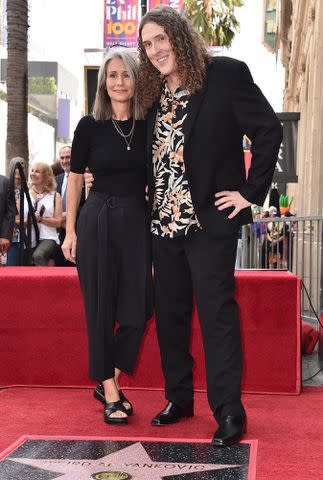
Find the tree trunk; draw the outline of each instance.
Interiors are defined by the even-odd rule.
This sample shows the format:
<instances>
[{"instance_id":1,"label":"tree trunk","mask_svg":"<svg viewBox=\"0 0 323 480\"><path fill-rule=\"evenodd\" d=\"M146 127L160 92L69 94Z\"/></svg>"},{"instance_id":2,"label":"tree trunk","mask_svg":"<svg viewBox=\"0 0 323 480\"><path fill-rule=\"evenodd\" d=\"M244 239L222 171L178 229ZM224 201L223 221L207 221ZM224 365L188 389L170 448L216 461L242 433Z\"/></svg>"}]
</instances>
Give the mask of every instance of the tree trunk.
<instances>
[{"instance_id":1,"label":"tree trunk","mask_svg":"<svg viewBox=\"0 0 323 480\"><path fill-rule=\"evenodd\" d=\"M28 45L28 0L7 0L8 47L7 76L7 101L8 105L7 124L7 139L6 148L7 170L8 172L8 165L11 159L16 156L23 157L28 163L28 115L27 111L28 97L27 87L28 85L28 55L27 51Z\"/></svg>"}]
</instances>

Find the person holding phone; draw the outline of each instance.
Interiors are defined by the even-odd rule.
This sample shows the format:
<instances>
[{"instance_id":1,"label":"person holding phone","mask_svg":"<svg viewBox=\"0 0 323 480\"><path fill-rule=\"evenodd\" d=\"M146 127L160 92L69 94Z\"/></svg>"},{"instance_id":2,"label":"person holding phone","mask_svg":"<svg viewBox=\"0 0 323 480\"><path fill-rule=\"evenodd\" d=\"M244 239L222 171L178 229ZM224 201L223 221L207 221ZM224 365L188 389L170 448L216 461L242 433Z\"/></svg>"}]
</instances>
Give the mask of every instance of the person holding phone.
<instances>
[{"instance_id":1,"label":"person holding phone","mask_svg":"<svg viewBox=\"0 0 323 480\"><path fill-rule=\"evenodd\" d=\"M62 202L60 194L56 192L56 184L54 176L50 166L42 162L37 162L32 165L30 175L30 187L29 191L34 208L34 213L38 223L40 244L36 245L36 240L34 228L32 232L32 243L33 249L32 261L35 266L47 266L49 260L54 253L59 243L58 229L61 225L62 219ZM25 199L25 217L28 213L28 205Z\"/></svg>"}]
</instances>

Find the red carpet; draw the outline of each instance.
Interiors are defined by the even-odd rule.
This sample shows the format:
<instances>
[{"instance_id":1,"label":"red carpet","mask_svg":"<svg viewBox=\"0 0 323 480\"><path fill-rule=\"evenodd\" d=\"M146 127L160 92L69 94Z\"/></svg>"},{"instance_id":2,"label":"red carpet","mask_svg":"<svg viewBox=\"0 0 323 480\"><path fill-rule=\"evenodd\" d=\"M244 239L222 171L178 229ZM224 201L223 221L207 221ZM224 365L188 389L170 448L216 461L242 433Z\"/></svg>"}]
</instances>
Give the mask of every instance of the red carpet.
<instances>
[{"instance_id":1,"label":"red carpet","mask_svg":"<svg viewBox=\"0 0 323 480\"><path fill-rule=\"evenodd\" d=\"M204 394L196 394L196 416L171 427L154 428L149 425L150 418L164 405L163 393L135 390L126 392L135 405L135 413L127 427L114 427L104 424L102 417L102 406L92 398L92 392L88 389L50 389L12 388L0 392L0 451L4 450L24 434L37 435L100 437L129 437L211 439L216 425L212 419ZM323 398L323 388L307 389L299 396L244 395L244 401L249 419L248 432L244 439L258 439L257 480L310 480L323 478L323 418L322 414Z\"/></svg>"},{"instance_id":2,"label":"red carpet","mask_svg":"<svg viewBox=\"0 0 323 480\"><path fill-rule=\"evenodd\" d=\"M310 354L312 353L319 338L319 329L314 327L306 322L302 320L301 327L302 332L301 349L302 353Z\"/></svg>"},{"instance_id":3,"label":"red carpet","mask_svg":"<svg viewBox=\"0 0 323 480\"><path fill-rule=\"evenodd\" d=\"M83 307L76 270L72 268L44 267L12 267L0 270L0 335L2 340L0 346L0 386L26 385L55 386L89 386L87 376L87 345ZM289 272L249 271L237 271L236 276L237 296L240 312L244 360L243 391L250 393L277 393L298 394L300 390L300 280ZM154 322L150 320L142 347L139 365L135 377L125 379L125 385L137 388L163 388L163 382ZM195 311L192 326L192 350L196 363L194 375L196 389L205 389L204 357L197 315Z\"/></svg>"}]
</instances>

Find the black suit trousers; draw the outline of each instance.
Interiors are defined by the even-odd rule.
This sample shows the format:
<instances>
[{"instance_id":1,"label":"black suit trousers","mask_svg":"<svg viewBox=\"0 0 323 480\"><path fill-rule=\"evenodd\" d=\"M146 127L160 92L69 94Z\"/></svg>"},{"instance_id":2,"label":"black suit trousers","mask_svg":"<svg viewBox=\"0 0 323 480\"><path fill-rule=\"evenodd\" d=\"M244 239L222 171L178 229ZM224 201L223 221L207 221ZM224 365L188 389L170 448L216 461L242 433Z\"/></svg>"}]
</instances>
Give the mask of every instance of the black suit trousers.
<instances>
[{"instance_id":1,"label":"black suit trousers","mask_svg":"<svg viewBox=\"0 0 323 480\"><path fill-rule=\"evenodd\" d=\"M89 354L89 377L101 381L114 377L115 368L132 375L147 320L152 314L152 288L149 223L144 199L121 197L111 197L106 194L92 191L82 209L77 226L77 248L76 252L77 266L86 314Z\"/></svg>"},{"instance_id":2,"label":"black suit trousers","mask_svg":"<svg viewBox=\"0 0 323 480\"><path fill-rule=\"evenodd\" d=\"M165 378L165 391L167 399L181 406L191 403L193 399L193 384L192 373L193 361L190 351L190 331L193 301L193 292L196 300L203 340L207 381L208 400L215 417L219 415L240 414L244 411L241 402L242 353L238 309L234 296L235 287L234 270L237 242L236 235L218 238L202 230L172 239L153 236L153 256L155 279L155 300L157 332L161 355L162 367Z\"/></svg>"}]
</instances>

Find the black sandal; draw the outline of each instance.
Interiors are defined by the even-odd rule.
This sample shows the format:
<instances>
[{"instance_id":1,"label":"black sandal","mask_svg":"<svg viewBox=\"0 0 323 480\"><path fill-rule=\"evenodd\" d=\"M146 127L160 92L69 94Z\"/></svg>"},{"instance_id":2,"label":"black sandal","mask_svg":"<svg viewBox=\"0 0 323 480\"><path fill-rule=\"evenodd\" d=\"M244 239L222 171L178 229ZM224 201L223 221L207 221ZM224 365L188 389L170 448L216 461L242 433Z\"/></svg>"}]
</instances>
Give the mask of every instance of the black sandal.
<instances>
[{"instance_id":1,"label":"black sandal","mask_svg":"<svg viewBox=\"0 0 323 480\"><path fill-rule=\"evenodd\" d=\"M109 424L122 425L127 424L128 422L128 417L111 417L111 414L116 413L114 412L120 411L127 414L126 410L121 401L115 401L117 402L113 402L105 403L104 412L104 421Z\"/></svg>"},{"instance_id":2,"label":"black sandal","mask_svg":"<svg viewBox=\"0 0 323 480\"><path fill-rule=\"evenodd\" d=\"M94 398L104 404L106 403L105 398L104 392L104 388L102 383L99 383L94 389L93 394ZM129 416L133 414L133 407L131 403L125 396L121 389L120 391L119 389L120 400L123 404L125 402L129 403L130 407L128 408L124 407L126 410L127 415Z\"/></svg>"},{"instance_id":3,"label":"black sandal","mask_svg":"<svg viewBox=\"0 0 323 480\"><path fill-rule=\"evenodd\" d=\"M99 401L104 404L106 403L105 398L104 392L104 388L102 383L99 383L94 389L93 394L94 398L98 400Z\"/></svg>"},{"instance_id":4,"label":"black sandal","mask_svg":"<svg viewBox=\"0 0 323 480\"><path fill-rule=\"evenodd\" d=\"M131 403L126 397L121 389L119 390L120 400L123 403L127 402L130 405L129 408L128 408L124 406L125 409L128 416L132 415L133 413L133 407Z\"/></svg>"}]
</instances>

